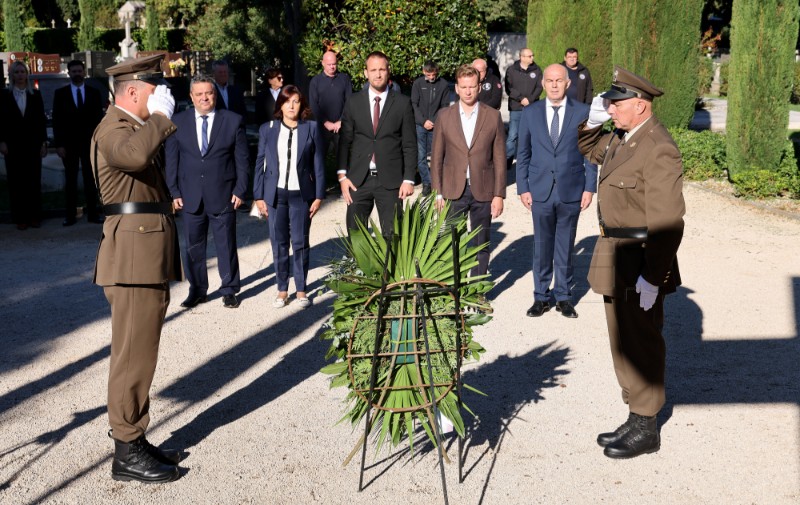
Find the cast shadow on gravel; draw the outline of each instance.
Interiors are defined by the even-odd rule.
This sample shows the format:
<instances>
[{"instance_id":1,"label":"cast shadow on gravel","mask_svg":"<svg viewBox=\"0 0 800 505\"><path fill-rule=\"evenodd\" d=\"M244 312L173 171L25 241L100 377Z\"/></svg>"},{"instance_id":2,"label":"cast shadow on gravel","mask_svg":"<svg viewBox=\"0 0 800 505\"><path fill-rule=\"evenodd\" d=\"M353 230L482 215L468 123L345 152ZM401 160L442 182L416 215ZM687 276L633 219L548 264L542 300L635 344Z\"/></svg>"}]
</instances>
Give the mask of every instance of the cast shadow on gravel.
<instances>
[{"instance_id":1,"label":"cast shadow on gravel","mask_svg":"<svg viewBox=\"0 0 800 505\"><path fill-rule=\"evenodd\" d=\"M226 385L297 336L297 328L318 327L314 335L282 357L279 363L268 369L254 381L206 409L186 425L173 432L163 445L187 449L195 446L219 428L235 422L286 393L318 372L325 363L324 356L328 344L319 341L319 336L323 330L320 325L329 317L333 300L329 298L299 312L294 312L287 308L287 317L275 324L264 329L220 355L213 357L159 392L159 395L190 405L207 400Z\"/></svg>"},{"instance_id":2,"label":"cast shadow on gravel","mask_svg":"<svg viewBox=\"0 0 800 505\"><path fill-rule=\"evenodd\" d=\"M664 335L667 346L666 383L667 403L662 411L662 424L670 419L674 407L680 405L758 404L773 403L795 404L800 408L800 367L797 362L800 357L800 277L791 277L795 326L795 335L789 339L781 337L772 338L768 335L754 335L754 339L703 340L703 312L690 296L694 291L682 285L675 294L667 297ZM742 310L747 311L750 303L761 303L760 300L747 300L745 296L737 300L732 297L727 303L742 303ZM751 318L764 317L764 308L760 313L753 312Z\"/></svg>"},{"instance_id":3,"label":"cast shadow on gravel","mask_svg":"<svg viewBox=\"0 0 800 505\"><path fill-rule=\"evenodd\" d=\"M544 400L543 390L560 386L561 378L570 372L564 368L569 361L569 347L557 346L552 342L533 349L519 356L502 355L490 364L464 372L464 382L489 395L481 396L467 391L463 401L478 416L473 419L468 413L464 413L467 432L463 453L464 477L465 481L484 458L492 458L478 502L482 504L493 472L497 456L508 436L514 437L509 428L510 422L537 422L533 419L519 418L519 413L529 404ZM479 450L483 444L488 444L478 455L472 455L472 448Z\"/></svg>"}]
</instances>

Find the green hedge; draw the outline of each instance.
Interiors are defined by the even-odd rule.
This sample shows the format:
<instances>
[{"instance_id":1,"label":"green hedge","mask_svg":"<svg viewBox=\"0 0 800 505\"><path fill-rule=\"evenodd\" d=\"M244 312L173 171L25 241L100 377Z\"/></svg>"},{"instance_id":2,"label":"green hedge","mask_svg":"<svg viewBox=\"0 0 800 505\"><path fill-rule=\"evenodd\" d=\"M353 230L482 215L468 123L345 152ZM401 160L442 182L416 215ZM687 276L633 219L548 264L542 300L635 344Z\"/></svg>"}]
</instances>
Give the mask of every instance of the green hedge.
<instances>
[{"instance_id":1,"label":"green hedge","mask_svg":"<svg viewBox=\"0 0 800 505\"><path fill-rule=\"evenodd\" d=\"M791 97L791 104L800 104L800 62L795 62L793 72L793 81Z\"/></svg>"},{"instance_id":2,"label":"green hedge","mask_svg":"<svg viewBox=\"0 0 800 505\"><path fill-rule=\"evenodd\" d=\"M786 139L780 152L780 158L777 170L761 169L748 170L731 176L732 181L736 189L737 196L748 198L788 197L795 199L800 198L800 171L794 142Z\"/></svg>"},{"instance_id":3,"label":"green hedge","mask_svg":"<svg viewBox=\"0 0 800 505\"><path fill-rule=\"evenodd\" d=\"M697 132L683 128L670 128L669 130L682 155L684 172L684 177L688 180L702 180L724 178L727 167L726 145L724 135L708 131Z\"/></svg>"},{"instance_id":4,"label":"green hedge","mask_svg":"<svg viewBox=\"0 0 800 505\"><path fill-rule=\"evenodd\" d=\"M728 94L728 79L730 63L726 62L721 64L720 69L720 84L719 93L720 97L726 97Z\"/></svg>"},{"instance_id":5,"label":"green hedge","mask_svg":"<svg viewBox=\"0 0 800 505\"><path fill-rule=\"evenodd\" d=\"M701 97L709 94L713 80L714 74L714 65L713 60L705 56L699 56L698 73L698 87L697 96Z\"/></svg>"}]
</instances>

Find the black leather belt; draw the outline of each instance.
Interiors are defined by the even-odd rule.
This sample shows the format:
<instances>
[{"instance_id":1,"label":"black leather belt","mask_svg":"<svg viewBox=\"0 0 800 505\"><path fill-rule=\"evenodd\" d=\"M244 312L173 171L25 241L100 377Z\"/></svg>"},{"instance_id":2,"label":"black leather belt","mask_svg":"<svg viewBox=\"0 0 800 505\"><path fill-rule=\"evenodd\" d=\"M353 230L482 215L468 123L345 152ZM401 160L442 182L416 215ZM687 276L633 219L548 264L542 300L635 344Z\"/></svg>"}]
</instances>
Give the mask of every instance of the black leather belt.
<instances>
[{"instance_id":1,"label":"black leather belt","mask_svg":"<svg viewBox=\"0 0 800 505\"><path fill-rule=\"evenodd\" d=\"M601 226L601 236L609 238L626 239L647 239L648 233L648 229L645 227L628 227L614 228Z\"/></svg>"},{"instance_id":2,"label":"black leather belt","mask_svg":"<svg viewBox=\"0 0 800 505\"><path fill-rule=\"evenodd\" d=\"M104 205L103 209L104 215L137 214L163 214L168 215L173 213L172 202L124 202L122 203L117 203Z\"/></svg>"}]
</instances>

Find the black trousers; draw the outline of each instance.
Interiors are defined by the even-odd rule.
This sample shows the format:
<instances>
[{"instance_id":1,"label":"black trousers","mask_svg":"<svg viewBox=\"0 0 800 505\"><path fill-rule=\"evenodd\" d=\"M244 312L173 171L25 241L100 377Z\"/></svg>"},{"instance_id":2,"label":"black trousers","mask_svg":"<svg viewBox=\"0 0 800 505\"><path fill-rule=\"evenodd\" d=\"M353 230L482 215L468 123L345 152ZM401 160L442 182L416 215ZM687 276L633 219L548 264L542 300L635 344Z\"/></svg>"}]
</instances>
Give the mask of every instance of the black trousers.
<instances>
[{"instance_id":1,"label":"black trousers","mask_svg":"<svg viewBox=\"0 0 800 505\"><path fill-rule=\"evenodd\" d=\"M470 220L470 229L474 229L480 225L481 231L470 241L470 246L478 246L482 244L490 242L491 222L491 202L481 202L474 199L469 184L467 184L461 197L457 200L452 201L449 211L450 215L468 215ZM487 274L490 255L489 249L487 246L477 254L478 265L471 270L471 275L475 276Z\"/></svg>"},{"instance_id":2,"label":"black trousers","mask_svg":"<svg viewBox=\"0 0 800 505\"><path fill-rule=\"evenodd\" d=\"M65 169L65 218L75 218L77 203L77 180L79 167L82 175L87 214L90 219L99 217L97 190L91 166L89 143L83 146L66 147L66 156L62 159Z\"/></svg>"},{"instance_id":3,"label":"black trousers","mask_svg":"<svg viewBox=\"0 0 800 505\"><path fill-rule=\"evenodd\" d=\"M39 146L34 148L27 146L16 147L9 144L9 153L5 157L11 216L14 224L28 224L41 220L42 207L41 192L41 180L42 160Z\"/></svg>"},{"instance_id":4,"label":"black trousers","mask_svg":"<svg viewBox=\"0 0 800 505\"><path fill-rule=\"evenodd\" d=\"M380 185L377 176L368 175L363 184L354 192L349 192L353 202L347 207L346 222L348 230L356 229L356 218L368 226L368 220L374 206L378 210L381 232L385 236L392 235L395 216L399 217L402 210L402 200L398 197L399 189L387 189Z\"/></svg>"},{"instance_id":5,"label":"black trousers","mask_svg":"<svg viewBox=\"0 0 800 505\"><path fill-rule=\"evenodd\" d=\"M185 271L192 293L201 296L207 293L209 285L207 271L207 239L209 226L213 235L218 261L218 267L221 283L219 291L223 295L238 293L241 287L236 236L236 213L230 205L224 213L216 214L208 213L202 204L197 213L183 212L183 221L185 237L187 261Z\"/></svg>"}]
</instances>

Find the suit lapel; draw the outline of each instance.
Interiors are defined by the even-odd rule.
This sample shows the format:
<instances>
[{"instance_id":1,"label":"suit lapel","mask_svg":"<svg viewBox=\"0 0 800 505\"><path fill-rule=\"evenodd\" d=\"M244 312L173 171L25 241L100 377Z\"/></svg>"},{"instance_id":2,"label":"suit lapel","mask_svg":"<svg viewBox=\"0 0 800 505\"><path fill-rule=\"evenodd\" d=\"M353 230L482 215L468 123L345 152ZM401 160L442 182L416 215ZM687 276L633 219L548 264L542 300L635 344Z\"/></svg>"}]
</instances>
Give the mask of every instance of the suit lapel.
<instances>
[{"instance_id":1,"label":"suit lapel","mask_svg":"<svg viewBox=\"0 0 800 505\"><path fill-rule=\"evenodd\" d=\"M618 138L612 140L605 157L611 157L607 162L605 159L602 167L600 180L604 179L610 175L614 170L630 159L633 155L638 144L639 131L624 145L623 142L625 132L618 130L616 132Z\"/></svg>"},{"instance_id":2,"label":"suit lapel","mask_svg":"<svg viewBox=\"0 0 800 505\"><path fill-rule=\"evenodd\" d=\"M375 132L376 136L383 126L385 117L388 117L388 114L395 99L394 93L390 91L387 94L386 100L380 114L377 131ZM372 119L370 115L370 123Z\"/></svg>"},{"instance_id":3,"label":"suit lapel","mask_svg":"<svg viewBox=\"0 0 800 505\"><path fill-rule=\"evenodd\" d=\"M550 125L547 120L547 106L545 101L538 111L534 111L536 114L536 121L542 124L541 135L537 135L539 143L543 149L550 153L554 152L554 148L549 134L550 130ZM528 107L532 107L535 105L531 105Z\"/></svg>"},{"instance_id":4,"label":"suit lapel","mask_svg":"<svg viewBox=\"0 0 800 505\"><path fill-rule=\"evenodd\" d=\"M297 155L297 161L298 173L302 165L301 164L302 159L305 151L304 147L307 143L309 138L310 129L309 124L304 122L299 122L297 129L297 147L298 152Z\"/></svg>"},{"instance_id":5,"label":"suit lapel","mask_svg":"<svg viewBox=\"0 0 800 505\"><path fill-rule=\"evenodd\" d=\"M557 148L561 141L564 136L564 132L566 131L567 127L571 127L571 123L573 116L574 112L574 108L572 104L568 98L565 98L564 103L565 111L563 123L560 129L560 133L555 147L554 145L554 150Z\"/></svg>"},{"instance_id":6,"label":"suit lapel","mask_svg":"<svg viewBox=\"0 0 800 505\"><path fill-rule=\"evenodd\" d=\"M219 137L220 133L219 132L224 128L225 124L225 114L218 111L215 114L213 123L211 126L211 131L209 135L208 149L207 154L212 150L215 140Z\"/></svg>"},{"instance_id":7,"label":"suit lapel","mask_svg":"<svg viewBox=\"0 0 800 505\"><path fill-rule=\"evenodd\" d=\"M475 144L475 140L479 137L479 133L483 127L485 123L486 119L486 114L481 113L481 107L483 107L476 102L476 107L473 112L477 114L476 123L473 133L473 136L468 145L468 150L471 150Z\"/></svg>"}]
</instances>

